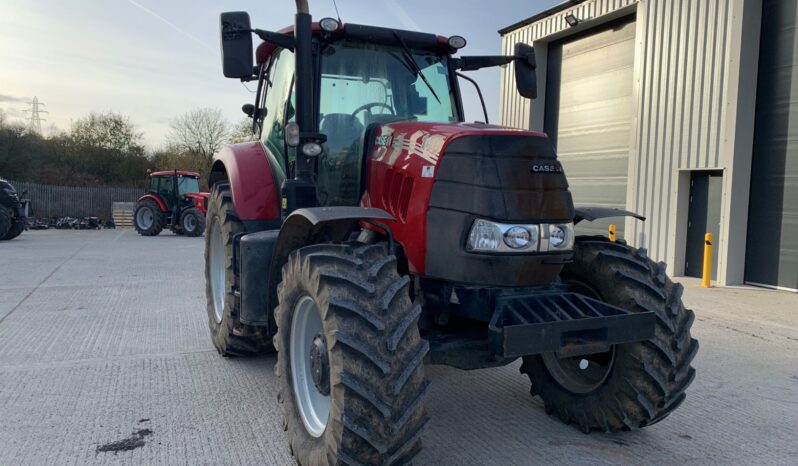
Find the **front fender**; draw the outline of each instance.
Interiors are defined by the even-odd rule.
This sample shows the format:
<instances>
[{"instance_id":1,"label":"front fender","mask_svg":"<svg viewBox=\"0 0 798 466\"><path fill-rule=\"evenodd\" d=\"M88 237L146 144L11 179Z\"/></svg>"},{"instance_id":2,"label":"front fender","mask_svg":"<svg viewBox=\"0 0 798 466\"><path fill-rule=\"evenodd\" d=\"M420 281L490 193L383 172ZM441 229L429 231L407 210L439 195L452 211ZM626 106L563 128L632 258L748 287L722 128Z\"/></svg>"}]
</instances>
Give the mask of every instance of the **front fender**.
<instances>
[{"instance_id":1,"label":"front fender","mask_svg":"<svg viewBox=\"0 0 798 466\"><path fill-rule=\"evenodd\" d=\"M209 185L211 189L215 183L224 182L229 182L234 206L239 217L243 222L262 221L273 221L281 219L281 212L279 202L281 185L285 177L282 169L272 154L265 150L263 145L258 141L226 146L215 156L209 179Z\"/></svg>"},{"instance_id":2,"label":"front fender","mask_svg":"<svg viewBox=\"0 0 798 466\"><path fill-rule=\"evenodd\" d=\"M283 224L274 243L268 274L268 289L267 302L263 305L258 304L250 307L255 310L247 314L247 320L251 322L271 322L271 312L277 303L276 288L282 276L281 271L291 252L308 245L332 241L344 241L348 239L350 234L358 228L360 221L365 220L375 220L381 222L392 221L396 219L384 210L375 208L353 207L342 207L324 207L297 209L289 215ZM270 315L261 315L257 312L268 312ZM260 235L265 233L255 233Z\"/></svg>"},{"instance_id":3,"label":"front fender","mask_svg":"<svg viewBox=\"0 0 798 466\"><path fill-rule=\"evenodd\" d=\"M592 221L603 218L618 217L633 217L643 221L647 220L645 216L629 211L620 209L612 208L598 207L582 206L574 208L574 224L577 224L583 220Z\"/></svg>"}]
</instances>

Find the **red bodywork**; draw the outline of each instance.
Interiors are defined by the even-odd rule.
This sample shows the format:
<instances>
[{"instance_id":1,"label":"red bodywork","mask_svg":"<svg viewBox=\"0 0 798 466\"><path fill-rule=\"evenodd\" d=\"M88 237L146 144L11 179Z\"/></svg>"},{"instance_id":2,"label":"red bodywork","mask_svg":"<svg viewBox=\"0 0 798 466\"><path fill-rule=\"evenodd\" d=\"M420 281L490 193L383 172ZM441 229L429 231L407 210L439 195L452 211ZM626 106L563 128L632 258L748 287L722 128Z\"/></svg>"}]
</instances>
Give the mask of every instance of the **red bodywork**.
<instances>
[{"instance_id":1,"label":"red bodywork","mask_svg":"<svg viewBox=\"0 0 798 466\"><path fill-rule=\"evenodd\" d=\"M242 221L259 220L277 220L281 218L281 214L278 195L280 187L275 180L268 157L262 144L256 141L226 146L215 158L211 176L218 172L226 172L226 177L229 182L235 208L238 216Z\"/></svg>"},{"instance_id":2,"label":"red bodywork","mask_svg":"<svg viewBox=\"0 0 798 466\"><path fill-rule=\"evenodd\" d=\"M383 125L377 132L368 158L367 177L367 189L361 200L361 206L380 208L394 216L398 220L388 223L396 241L403 245L411 272L424 275L426 267L426 220L434 179L441 156L449 143L459 137L476 135L515 136L522 134L546 138L546 134L489 125L461 123L454 124L406 122Z\"/></svg>"},{"instance_id":3,"label":"red bodywork","mask_svg":"<svg viewBox=\"0 0 798 466\"><path fill-rule=\"evenodd\" d=\"M204 192L198 193L186 193L185 196L193 201L195 207L200 210L203 214L207 214L207 200L209 199L210 193Z\"/></svg>"}]
</instances>

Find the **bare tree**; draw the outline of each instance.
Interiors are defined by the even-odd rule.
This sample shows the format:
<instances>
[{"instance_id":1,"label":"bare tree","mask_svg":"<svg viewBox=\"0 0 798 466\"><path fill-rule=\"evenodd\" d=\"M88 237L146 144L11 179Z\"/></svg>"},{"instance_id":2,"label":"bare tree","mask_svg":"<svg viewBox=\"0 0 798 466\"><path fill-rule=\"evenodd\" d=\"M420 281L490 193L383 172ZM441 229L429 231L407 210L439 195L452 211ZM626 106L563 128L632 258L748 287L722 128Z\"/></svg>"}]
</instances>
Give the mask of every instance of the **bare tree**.
<instances>
[{"instance_id":1,"label":"bare tree","mask_svg":"<svg viewBox=\"0 0 798 466\"><path fill-rule=\"evenodd\" d=\"M177 117L171 123L171 132L168 143L181 151L197 153L209 160L222 148L229 135L229 124L223 117L220 108L199 108Z\"/></svg>"},{"instance_id":2,"label":"bare tree","mask_svg":"<svg viewBox=\"0 0 798 466\"><path fill-rule=\"evenodd\" d=\"M244 118L237 123L231 132L229 139L230 143L234 144L252 141L258 139L252 130L253 122L251 118Z\"/></svg>"}]
</instances>

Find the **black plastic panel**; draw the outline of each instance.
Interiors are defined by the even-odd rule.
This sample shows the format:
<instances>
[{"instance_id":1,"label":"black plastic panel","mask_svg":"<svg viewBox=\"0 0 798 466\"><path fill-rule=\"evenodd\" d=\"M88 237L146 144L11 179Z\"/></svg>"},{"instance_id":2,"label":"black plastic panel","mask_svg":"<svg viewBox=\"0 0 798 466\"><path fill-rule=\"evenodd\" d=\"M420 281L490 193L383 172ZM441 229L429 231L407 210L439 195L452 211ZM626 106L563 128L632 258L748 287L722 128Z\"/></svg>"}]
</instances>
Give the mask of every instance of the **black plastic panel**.
<instances>
[{"instance_id":1,"label":"black plastic panel","mask_svg":"<svg viewBox=\"0 0 798 466\"><path fill-rule=\"evenodd\" d=\"M271 304L269 300L269 277L271 261L279 230L267 230L242 236L239 243L239 252L241 313L240 318L243 323L250 325L268 325L271 318Z\"/></svg>"}]
</instances>

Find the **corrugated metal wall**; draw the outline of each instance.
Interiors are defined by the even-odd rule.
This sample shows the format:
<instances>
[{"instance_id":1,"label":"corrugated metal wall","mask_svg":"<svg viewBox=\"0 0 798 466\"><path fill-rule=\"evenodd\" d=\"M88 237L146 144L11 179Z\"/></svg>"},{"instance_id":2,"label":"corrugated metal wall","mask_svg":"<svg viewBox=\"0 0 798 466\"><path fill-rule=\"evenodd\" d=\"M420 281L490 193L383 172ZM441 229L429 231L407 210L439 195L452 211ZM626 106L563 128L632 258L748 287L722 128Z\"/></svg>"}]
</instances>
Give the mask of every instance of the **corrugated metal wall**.
<instances>
[{"instance_id":1,"label":"corrugated metal wall","mask_svg":"<svg viewBox=\"0 0 798 466\"><path fill-rule=\"evenodd\" d=\"M29 182L10 181L19 194L27 190L27 194L23 197L30 199L33 217L42 218L70 216L80 218L90 216L95 216L104 219L111 217L113 202L134 202L145 192L138 188L112 187L69 187L45 185Z\"/></svg>"},{"instance_id":2,"label":"corrugated metal wall","mask_svg":"<svg viewBox=\"0 0 798 466\"><path fill-rule=\"evenodd\" d=\"M725 115L723 110L730 14L727 0L591 0L507 34L503 38L503 51L508 54L517 40L529 43L560 38L570 30L564 19L567 13L573 13L578 18L598 18L637 3L635 102L635 118L630 151L628 208L649 217L646 223L627 221L627 239L634 244L648 248L651 256L663 261L673 254L674 236L671 214L676 207L676 197L679 169L723 168L720 144ZM502 124L517 127L531 127L530 102L517 94L512 73L509 67L503 71L501 84L500 119Z\"/></svg>"}]
</instances>

